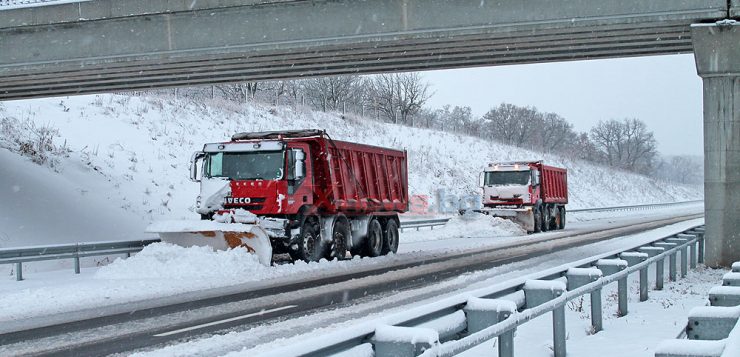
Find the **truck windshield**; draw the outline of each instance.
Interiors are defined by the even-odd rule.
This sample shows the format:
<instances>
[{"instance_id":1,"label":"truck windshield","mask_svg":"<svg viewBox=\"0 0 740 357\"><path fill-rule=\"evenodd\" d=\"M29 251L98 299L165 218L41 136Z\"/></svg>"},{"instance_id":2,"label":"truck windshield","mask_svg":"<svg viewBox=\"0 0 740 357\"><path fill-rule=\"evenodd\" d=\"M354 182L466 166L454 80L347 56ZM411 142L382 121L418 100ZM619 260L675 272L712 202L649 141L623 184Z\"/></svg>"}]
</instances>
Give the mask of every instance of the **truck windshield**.
<instances>
[{"instance_id":1,"label":"truck windshield","mask_svg":"<svg viewBox=\"0 0 740 357\"><path fill-rule=\"evenodd\" d=\"M225 177L234 180L278 180L283 178L284 158L285 156L283 151L255 151L253 152L228 152L210 153L207 159L205 173L207 177Z\"/></svg>"},{"instance_id":2,"label":"truck windshield","mask_svg":"<svg viewBox=\"0 0 740 357\"><path fill-rule=\"evenodd\" d=\"M487 186L518 185L528 185L530 178L530 171L495 171L491 172L485 172L484 184Z\"/></svg>"}]
</instances>

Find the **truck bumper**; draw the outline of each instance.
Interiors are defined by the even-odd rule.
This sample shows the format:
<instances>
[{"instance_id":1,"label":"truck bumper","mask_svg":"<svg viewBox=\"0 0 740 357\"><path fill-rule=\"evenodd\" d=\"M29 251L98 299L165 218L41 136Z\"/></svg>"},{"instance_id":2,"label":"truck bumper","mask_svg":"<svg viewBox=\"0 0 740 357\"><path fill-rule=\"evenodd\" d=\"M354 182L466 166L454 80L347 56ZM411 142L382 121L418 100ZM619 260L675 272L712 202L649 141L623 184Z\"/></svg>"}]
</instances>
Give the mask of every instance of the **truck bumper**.
<instances>
[{"instance_id":1,"label":"truck bumper","mask_svg":"<svg viewBox=\"0 0 740 357\"><path fill-rule=\"evenodd\" d=\"M493 208L481 208L478 212L497 217L505 218L513 221L517 223L528 232L534 232L534 217L533 210L528 207L526 208L511 209Z\"/></svg>"}]
</instances>

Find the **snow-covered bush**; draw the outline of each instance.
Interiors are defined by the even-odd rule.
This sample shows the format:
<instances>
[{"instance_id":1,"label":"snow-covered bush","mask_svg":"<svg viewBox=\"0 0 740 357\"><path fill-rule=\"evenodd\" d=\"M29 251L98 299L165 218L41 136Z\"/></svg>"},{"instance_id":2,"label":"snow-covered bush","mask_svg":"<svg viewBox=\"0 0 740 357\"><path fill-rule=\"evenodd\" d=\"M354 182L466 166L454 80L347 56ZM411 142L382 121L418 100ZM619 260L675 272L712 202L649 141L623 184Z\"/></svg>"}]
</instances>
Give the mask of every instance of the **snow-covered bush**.
<instances>
[{"instance_id":1,"label":"snow-covered bush","mask_svg":"<svg viewBox=\"0 0 740 357\"><path fill-rule=\"evenodd\" d=\"M29 158L34 162L40 165L47 165L52 168L57 169L59 166L59 158L67 156L70 151L65 144L59 145L55 142L55 138L60 138L59 130L50 125L39 125L29 119L21 120L14 117L4 116L0 118L0 146L9 150L20 154Z\"/></svg>"}]
</instances>

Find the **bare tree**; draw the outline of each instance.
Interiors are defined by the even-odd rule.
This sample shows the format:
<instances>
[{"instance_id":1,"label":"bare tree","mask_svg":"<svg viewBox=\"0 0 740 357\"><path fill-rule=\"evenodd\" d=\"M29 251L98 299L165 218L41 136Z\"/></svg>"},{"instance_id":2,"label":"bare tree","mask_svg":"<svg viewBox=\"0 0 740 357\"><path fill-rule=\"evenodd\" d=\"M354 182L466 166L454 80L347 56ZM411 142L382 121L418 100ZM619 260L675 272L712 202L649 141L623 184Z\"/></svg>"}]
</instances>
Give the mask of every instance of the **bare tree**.
<instances>
[{"instance_id":1,"label":"bare tree","mask_svg":"<svg viewBox=\"0 0 740 357\"><path fill-rule=\"evenodd\" d=\"M543 115L537 111L535 107L521 107L507 103L502 103L496 108L491 109L483 117L483 125L490 136L492 138L509 145L536 147L535 141L539 131L544 126Z\"/></svg>"},{"instance_id":2,"label":"bare tree","mask_svg":"<svg viewBox=\"0 0 740 357\"><path fill-rule=\"evenodd\" d=\"M599 122L591 131L591 138L596 146L601 151L609 166L616 167L640 173L649 173L657 155L657 145L652 132L648 131L646 125L641 121L637 119L625 119L622 121L612 120Z\"/></svg>"},{"instance_id":3,"label":"bare tree","mask_svg":"<svg viewBox=\"0 0 740 357\"><path fill-rule=\"evenodd\" d=\"M539 133L539 141L538 145L544 152L551 152L562 151L568 144L577 140L577 135L573 130L573 126L565 119L559 115L554 113L546 113L542 116L543 124L540 130L536 131Z\"/></svg>"},{"instance_id":4,"label":"bare tree","mask_svg":"<svg viewBox=\"0 0 740 357\"><path fill-rule=\"evenodd\" d=\"M395 123L414 124L409 122L420 110L431 95L428 84L422 81L422 77L417 73L399 73L395 74L383 74L370 77L369 86L374 107L384 115L390 121Z\"/></svg>"},{"instance_id":5,"label":"bare tree","mask_svg":"<svg viewBox=\"0 0 740 357\"><path fill-rule=\"evenodd\" d=\"M314 78L305 80L303 84L305 91L306 98L314 108L318 108L324 111L342 109L344 104L352 100L357 93L357 88L362 79L358 76L350 75L344 76L335 76Z\"/></svg>"}]
</instances>

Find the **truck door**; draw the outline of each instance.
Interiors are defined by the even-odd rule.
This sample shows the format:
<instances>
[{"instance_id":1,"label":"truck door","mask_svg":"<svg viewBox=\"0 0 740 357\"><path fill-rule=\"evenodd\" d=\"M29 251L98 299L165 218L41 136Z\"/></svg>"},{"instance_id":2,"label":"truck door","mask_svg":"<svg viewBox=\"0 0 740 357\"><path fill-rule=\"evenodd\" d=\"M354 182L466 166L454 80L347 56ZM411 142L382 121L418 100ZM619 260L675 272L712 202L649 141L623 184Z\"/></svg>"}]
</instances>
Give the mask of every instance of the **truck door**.
<instances>
[{"instance_id":1,"label":"truck door","mask_svg":"<svg viewBox=\"0 0 740 357\"><path fill-rule=\"evenodd\" d=\"M313 205L313 171L310 148L308 144L304 143L290 143L287 155L287 161L288 195L287 199L289 212L296 212L302 205Z\"/></svg>"}]
</instances>

